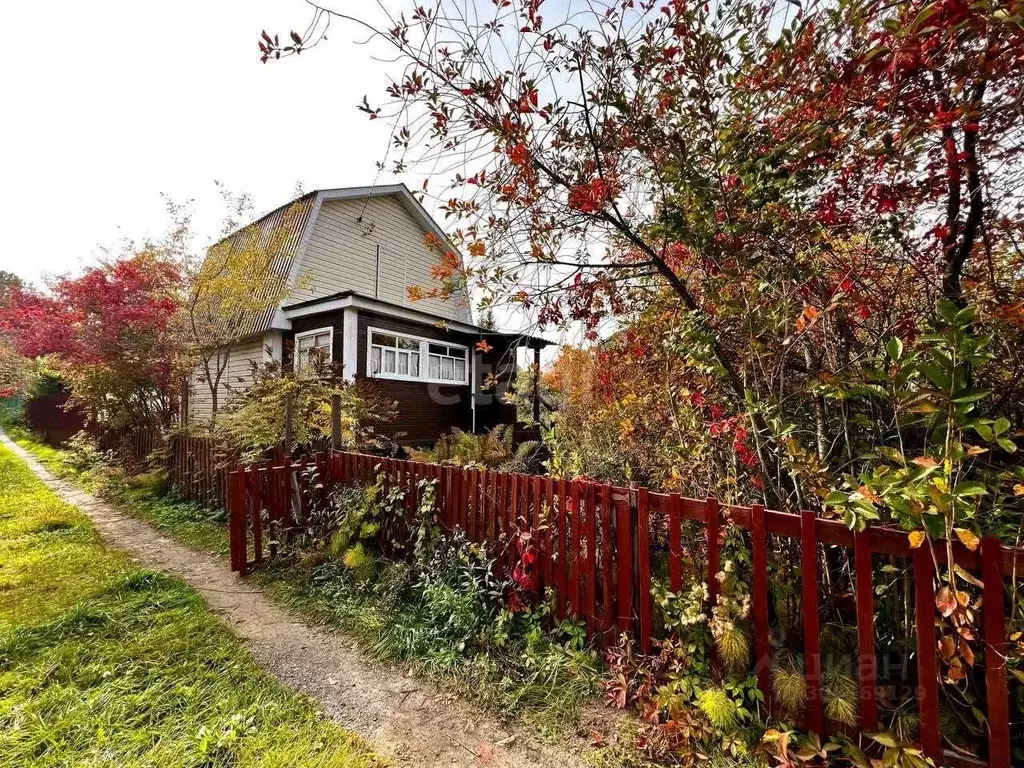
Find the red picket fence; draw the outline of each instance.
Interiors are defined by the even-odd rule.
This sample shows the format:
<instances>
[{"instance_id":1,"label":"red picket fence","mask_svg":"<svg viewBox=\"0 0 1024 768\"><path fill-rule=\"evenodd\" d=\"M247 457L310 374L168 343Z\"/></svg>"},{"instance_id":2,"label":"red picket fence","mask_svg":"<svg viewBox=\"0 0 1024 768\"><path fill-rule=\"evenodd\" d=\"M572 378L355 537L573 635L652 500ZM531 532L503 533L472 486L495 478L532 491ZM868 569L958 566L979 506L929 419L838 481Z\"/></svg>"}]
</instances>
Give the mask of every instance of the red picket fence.
<instances>
[{"instance_id":1,"label":"red picket fence","mask_svg":"<svg viewBox=\"0 0 1024 768\"><path fill-rule=\"evenodd\" d=\"M558 614L584 620L590 636L604 643L625 632L634 636L644 652L650 651L658 629L653 624L652 555L666 555L669 587L678 593L686 576L705 579L714 606L721 566L719 547L726 524L748 530L752 559L752 621L754 629L754 669L766 702L771 706L768 569L768 535L799 540L801 548L802 612L807 703L804 728L820 735L837 726L824 719L821 694L822 664L819 637L819 546L838 547L853 551L858 648L859 724L861 731L879 728L872 555L884 555L906 560L914 577L918 692L921 747L938 765L979 764L943 750L940 729L934 565L947 562L946 541L911 550L906 532L875 526L857 534L838 521L816 517L814 512L786 513L753 506L721 505L713 496L703 500L582 480L569 480L421 463L336 451L295 462L236 468L229 475L228 504L232 568L242 574L275 555L279 538L300 526L310 494L305 469L314 466L324 483L373 483L380 473L406 491L413 505L420 480L435 481L437 520L447 529L461 528L473 542L491 545L499 569L511 567L507 542L521 527L531 528L537 536L539 588L554 587ZM983 630L988 729L987 766L1005 768L1011 766L1004 579L1024 570L1024 550L1005 547L994 537L985 537L976 552L955 541L951 548L957 565L977 575L983 585ZM683 573L682 528L694 521L702 527L706 550L706 573Z\"/></svg>"}]
</instances>

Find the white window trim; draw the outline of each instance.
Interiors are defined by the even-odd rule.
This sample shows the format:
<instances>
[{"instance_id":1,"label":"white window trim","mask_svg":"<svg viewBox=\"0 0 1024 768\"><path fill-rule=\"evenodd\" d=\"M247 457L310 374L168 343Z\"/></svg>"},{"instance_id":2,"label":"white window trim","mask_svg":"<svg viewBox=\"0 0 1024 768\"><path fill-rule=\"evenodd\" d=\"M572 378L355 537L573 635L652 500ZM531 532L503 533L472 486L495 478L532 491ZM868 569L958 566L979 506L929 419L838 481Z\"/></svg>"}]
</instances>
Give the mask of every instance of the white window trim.
<instances>
[{"instance_id":1,"label":"white window trim","mask_svg":"<svg viewBox=\"0 0 1024 768\"><path fill-rule=\"evenodd\" d=\"M438 339L433 339L376 327L368 327L366 339L367 343L366 356L366 376L370 378L440 384L452 386L465 386L470 384L472 360L469 347L465 345ZM416 376L386 373L382 371L374 375L372 364L372 353L373 347L372 336L374 332L407 339L419 342L420 346L420 366L421 376ZM465 376L462 381L428 377L427 373L429 369L429 354L428 350L431 343L441 344L451 348L461 349L466 353Z\"/></svg>"},{"instance_id":2,"label":"white window trim","mask_svg":"<svg viewBox=\"0 0 1024 768\"><path fill-rule=\"evenodd\" d=\"M295 372L299 372L299 362L300 358L299 349L299 341L303 338L320 334L327 333L329 338L329 343L326 361L333 362L333 351L334 331L334 327L322 327L315 329L301 332L294 334L293 347L293 368Z\"/></svg>"}]
</instances>

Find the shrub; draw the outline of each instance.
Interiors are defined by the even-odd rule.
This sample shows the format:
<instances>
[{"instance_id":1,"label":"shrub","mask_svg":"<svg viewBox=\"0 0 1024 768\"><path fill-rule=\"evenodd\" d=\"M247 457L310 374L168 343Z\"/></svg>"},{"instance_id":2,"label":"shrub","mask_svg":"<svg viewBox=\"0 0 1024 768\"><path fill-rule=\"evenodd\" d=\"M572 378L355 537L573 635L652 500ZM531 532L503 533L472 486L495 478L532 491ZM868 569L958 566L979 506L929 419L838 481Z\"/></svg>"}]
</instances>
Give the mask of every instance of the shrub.
<instances>
[{"instance_id":1,"label":"shrub","mask_svg":"<svg viewBox=\"0 0 1024 768\"><path fill-rule=\"evenodd\" d=\"M486 433L479 435L456 429L440 437L432 450L411 452L416 460L459 466L476 466L521 473L535 473L541 471L543 454L541 444L535 441L528 441L517 446L513 445L514 428L510 425L499 424Z\"/></svg>"}]
</instances>

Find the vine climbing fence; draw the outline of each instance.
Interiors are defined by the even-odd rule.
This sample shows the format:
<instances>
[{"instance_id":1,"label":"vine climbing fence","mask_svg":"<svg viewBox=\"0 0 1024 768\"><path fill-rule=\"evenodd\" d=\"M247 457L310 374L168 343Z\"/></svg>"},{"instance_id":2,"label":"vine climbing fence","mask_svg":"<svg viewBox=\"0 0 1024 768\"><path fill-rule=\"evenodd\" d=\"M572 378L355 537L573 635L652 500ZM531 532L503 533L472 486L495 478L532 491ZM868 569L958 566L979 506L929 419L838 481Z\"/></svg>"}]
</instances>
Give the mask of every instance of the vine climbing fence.
<instances>
[{"instance_id":1,"label":"vine climbing fence","mask_svg":"<svg viewBox=\"0 0 1024 768\"><path fill-rule=\"evenodd\" d=\"M646 653L659 635L651 586L656 578L676 593L695 579L707 583L712 606L716 601L724 532L729 525L744 530L750 558L753 637L752 668L768 706L772 706L770 671L769 540L785 540L799 548L804 665L807 693L803 727L821 735L841 727L825 719L822 704L822 658L819 596L823 591L820 564L825 550L844 550L852 564L853 598L858 645L856 675L859 692L859 730L878 729L880 687L875 622L876 557L887 558L911 576L916 637L916 693L922 750L940 766L973 762L944 749L939 713L940 695L936 600L937 570L952 552L957 566L980 586L984 650L978 663L983 665L984 715L987 731L986 762L993 768L1011 766L1007 648L1006 580L1024 569L1024 550L1008 548L989 536L973 552L959 542L938 541L913 549L905 532L876 526L856 533L839 522L805 512L796 515L753 506L724 505L712 497L701 499L600 483L431 464L337 451L299 460L235 468L228 476L228 503L232 567L242 574L278 555L278 543L300 528L309 502L311 475L318 484L369 484L379 481L404 490L410 513L417 508L426 482L434 484L435 519L447 532L461 527L470 540L490 548L497 569L507 573L514 563L509 542L526 529L536 543L538 591L553 587L557 616L572 616L585 623L589 636L599 643L615 642L622 633L632 636ZM701 559L692 558L683 541L696 525L704 546Z\"/></svg>"}]
</instances>

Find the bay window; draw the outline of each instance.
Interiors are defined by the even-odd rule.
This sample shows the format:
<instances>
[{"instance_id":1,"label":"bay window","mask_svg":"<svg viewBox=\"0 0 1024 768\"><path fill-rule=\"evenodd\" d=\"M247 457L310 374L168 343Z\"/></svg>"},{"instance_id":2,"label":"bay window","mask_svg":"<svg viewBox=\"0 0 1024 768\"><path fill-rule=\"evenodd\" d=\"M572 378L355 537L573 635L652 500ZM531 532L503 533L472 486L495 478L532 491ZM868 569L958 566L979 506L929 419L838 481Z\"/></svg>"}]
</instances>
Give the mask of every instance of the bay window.
<instances>
[{"instance_id":1,"label":"bay window","mask_svg":"<svg viewBox=\"0 0 1024 768\"><path fill-rule=\"evenodd\" d=\"M367 368L369 377L457 384L467 384L469 380L469 351L467 347L394 332L371 328L367 330L369 338Z\"/></svg>"}]
</instances>

